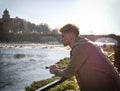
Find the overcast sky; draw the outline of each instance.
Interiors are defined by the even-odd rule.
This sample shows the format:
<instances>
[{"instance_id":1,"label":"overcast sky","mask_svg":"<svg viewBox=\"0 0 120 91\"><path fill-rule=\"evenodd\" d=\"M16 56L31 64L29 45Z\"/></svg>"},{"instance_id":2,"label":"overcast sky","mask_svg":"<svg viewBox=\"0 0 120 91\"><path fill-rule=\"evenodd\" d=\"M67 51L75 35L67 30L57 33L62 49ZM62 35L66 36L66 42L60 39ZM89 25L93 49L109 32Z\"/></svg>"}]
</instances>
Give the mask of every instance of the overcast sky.
<instances>
[{"instance_id":1,"label":"overcast sky","mask_svg":"<svg viewBox=\"0 0 120 91\"><path fill-rule=\"evenodd\" d=\"M91 34L89 33L98 34L112 34L110 33L120 34L120 0L0 0L0 18L2 18L3 12L6 8L9 10L10 16L11 18L15 18L17 16L20 18L24 19L31 22L32 23L38 24L43 23L47 23L51 29L58 28L59 28L68 23L76 24L76 25L80 27L80 33L83 34Z\"/></svg>"}]
</instances>

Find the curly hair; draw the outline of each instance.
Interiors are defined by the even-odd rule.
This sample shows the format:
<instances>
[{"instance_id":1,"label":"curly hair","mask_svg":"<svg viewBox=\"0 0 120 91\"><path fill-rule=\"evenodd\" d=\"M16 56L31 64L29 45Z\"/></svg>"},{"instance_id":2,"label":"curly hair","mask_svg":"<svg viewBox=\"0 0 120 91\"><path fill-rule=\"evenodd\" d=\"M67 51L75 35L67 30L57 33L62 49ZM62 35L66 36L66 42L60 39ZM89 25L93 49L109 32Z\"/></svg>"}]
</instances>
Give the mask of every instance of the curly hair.
<instances>
[{"instance_id":1,"label":"curly hair","mask_svg":"<svg viewBox=\"0 0 120 91\"><path fill-rule=\"evenodd\" d=\"M66 24L66 25L62 27L59 31L62 33L72 33L76 35L77 36L79 36L79 28L76 26L72 24Z\"/></svg>"}]
</instances>

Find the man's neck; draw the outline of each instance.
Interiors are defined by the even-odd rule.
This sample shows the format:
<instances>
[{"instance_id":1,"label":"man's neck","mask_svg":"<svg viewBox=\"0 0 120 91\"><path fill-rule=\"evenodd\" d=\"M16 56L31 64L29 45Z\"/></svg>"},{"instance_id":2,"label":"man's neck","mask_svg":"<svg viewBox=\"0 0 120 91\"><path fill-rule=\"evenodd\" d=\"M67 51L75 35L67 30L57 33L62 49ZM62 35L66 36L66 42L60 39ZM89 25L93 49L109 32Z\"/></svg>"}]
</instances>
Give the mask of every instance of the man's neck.
<instances>
[{"instance_id":1,"label":"man's neck","mask_svg":"<svg viewBox=\"0 0 120 91\"><path fill-rule=\"evenodd\" d=\"M70 48L72 48L74 44L78 38L79 37L74 37L71 39L70 46L69 44Z\"/></svg>"}]
</instances>

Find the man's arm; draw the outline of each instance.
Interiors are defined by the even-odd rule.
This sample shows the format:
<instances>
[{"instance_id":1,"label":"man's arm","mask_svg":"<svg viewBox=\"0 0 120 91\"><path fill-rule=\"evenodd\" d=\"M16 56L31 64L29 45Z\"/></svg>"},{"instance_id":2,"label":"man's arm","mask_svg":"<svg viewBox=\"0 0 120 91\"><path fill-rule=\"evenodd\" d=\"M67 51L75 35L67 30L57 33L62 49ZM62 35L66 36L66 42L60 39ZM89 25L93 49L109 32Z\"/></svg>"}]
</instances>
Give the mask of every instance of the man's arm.
<instances>
[{"instance_id":1,"label":"man's arm","mask_svg":"<svg viewBox=\"0 0 120 91\"><path fill-rule=\"evenodd\" d=\"M85 48L86 50L85 45L81 44L82 45L78 45L73 48L71 56L70 61L68 65L65 69L61 70L54 66L52 67L53 66L50 67L51 71L54 70L54 72L51 72L54 74L61 77L68 78L69 78L76 74L77 70L83 65L87 57L86 55L87 55L85 52Z\"/></svg>"}]
</instances>

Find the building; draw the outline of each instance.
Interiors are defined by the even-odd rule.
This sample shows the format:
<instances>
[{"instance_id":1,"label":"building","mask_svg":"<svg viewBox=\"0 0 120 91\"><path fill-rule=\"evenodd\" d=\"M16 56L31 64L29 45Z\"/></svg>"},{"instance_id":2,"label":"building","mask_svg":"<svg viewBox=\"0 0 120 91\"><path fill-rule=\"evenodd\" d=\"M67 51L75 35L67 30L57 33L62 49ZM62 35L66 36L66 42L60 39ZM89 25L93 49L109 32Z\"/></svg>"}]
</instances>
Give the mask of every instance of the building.
<instances>
[{"instance_id":1,"label":"building","mask_svg":"<svg viewBox=\"0 0 120 91\"><path fill-rule=\"evenodd\" d=\"M24 20L17 17L15 18L10 18L10 15L8 10L6 8L3 13L2 18L0 18L0 32L7 33L23 33L24 29L25 22L24 21Z\"/></svg>"}]
</instances>

